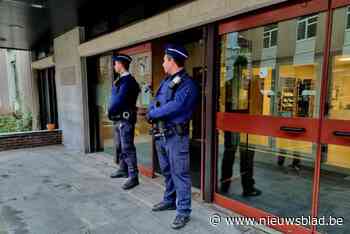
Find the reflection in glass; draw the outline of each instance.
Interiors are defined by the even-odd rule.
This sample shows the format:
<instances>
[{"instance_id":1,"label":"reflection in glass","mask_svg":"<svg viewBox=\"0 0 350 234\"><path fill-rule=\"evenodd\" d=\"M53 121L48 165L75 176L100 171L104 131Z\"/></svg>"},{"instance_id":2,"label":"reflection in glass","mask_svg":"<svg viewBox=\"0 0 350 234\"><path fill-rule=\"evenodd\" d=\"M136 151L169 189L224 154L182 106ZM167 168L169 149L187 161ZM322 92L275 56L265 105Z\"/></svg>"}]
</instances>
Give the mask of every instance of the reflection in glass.
<instances>
[{"instance_id":1,"label":"reflection in glass","mask_svg":"<svg viewBox=\"0 0 350 234\"><path fill-rule=\"evenodd\" d=\"M101 147L107 154L115 155L114 133L113 122L109 120L107 115L108 109L108 105L109 101L113 75L112 61L110 55L106 55L99 58L98 63L98 69L96 89L96 99L97 97L96 103L98 108L99 130L99 135Z\"/></svg>"},{"instance_id":2,"label":"reflection in glass","mask_svg":"<svg viewBox=\"0 0 350 234\"><path fill-rule=\"evenodd\" d=\"M325 13L318 14L294 19L243 31L229 33L221 37L220 91L219 112L286 117L318 118L319 112L320 88L322 69L324 41ZM313 143L288 139L242 133L225 132L219 131L218 183L217 192L279 216L292 216L311 215L311 198L316 147ZM253 197L244 196L244 191L254 187L262 190L262 195Z\"/></svg>"},{"instance_id":3,"label":"reflection in glass","mask_svg":"<svg viewBox=\"0 0 350 234\"><path fill-rule=\"evenodd\" d=\"M350 92L349 94L350 80L350 30L348 25L350 13L349 8L345 7L334 10L334 19L332 37L331 57L330 72L330 79L328 101L328 117L332 119L341 119L350 120Z\"/></svg>"},{"instance_id":4,"label":"reflection in glass","mask_svg":"<svg viewBox=\"0 0 350 234\"><path fill-rule=\"evenodd\" d=\"M310 215L311 209L311 203L313 176L314 155L305 154L292 150L286 150L287 146L292 149L298 149L302 144L305 148L302 150L310 152L314 146L310 143L300 141L290 140L284 146L284 148L270 147L261 147L257 142L257 138L261 142L262 137L257 135L219 131L219 152L217 172L217 192L223 195L234 199L276 215L283 216L305 216ZM303 168L296 168L292 166L281 166L275 163L276 157L282 156L291 161L296 158L302 162ZM261 196L246 196L245 191L255 187L262 191ZM271 140L276 141L280 140L278 137Z\"/></svg>"},{"instance_id":5,"label":"reflection in glass","mask_svg":"<svg viewBox=\"0 0 350 234\"><path fill-rule=\"evenodd\" d=\"M229 33L223 36L221 42L220 111L224 113L228 102L235 111L242 110L246 110L251 114L281 116L286 117L317 117L319 110L320 81L322 62L323 37L315 35L302 41L298 41L295 34L291 35L294 40L294 45L287 41L279 38L278 35L286 33L290 34L300 23L297 19L289 21L239 32ZM319 14L322 16L312 16L311 18L316 20L309 20L310 17L303 19L306 23L310 21L312 28L316 27L320 27L320 22L316 19L323 18L323 14Z\"/></svg>"},{"instance_id":6,"label":"reflection in glass","mask_svg":"<svg viewBox=\"0 0 350 234\"><path fill-rule=\"evenodd\" d=\"M334 145L322 145L321 169L319 203L319 216L331 217L340 217L344 218L344 225L340 226L319 226L318 229L321 233L350 233L349 216L350 218L350 201L349 197L350 189L350 146ZM332 41L330 63L330 77L328 99L327 118L331 119L350 120L350 22L350 12L349 7L345 7L334 10L333 18Z\"/></svg>"},{"instance_id":7,"label":"reflection in glass","mask_svg":"<svg viewBox=\"0 0 350 234\"><path fill-rule=\"evenodd\" d=\"M318 229L321 233L349 233L350 231L349 219L350 215L350 201L349 197L350 189L350 165L349 160L350 150L350 146L330 145L323 145L323 151L321 164L320 181L319 206L319 211L318 216L335 217L343 218L344 225L340 226L319 226Z\"/></svg>"},{"instance_id":8,"label":"reflection in glass","mask_svg":"<svg viewBox=\"0 0 350 234\"><path fill-rule=\"evenodd\" d=\"M138 97L137 103L138 111L138 117L137 122L135 128L135 144L137 151L138 163L149 168L153 167L152 166L152 138L149 134L149 130L151 126L148 124L144 117L149 104L151 99L151 85L152 81L151 58L151 52L142 53L131 55L133 61L130 65L130 72L135 78L140 85L141 91Z\"/></svg>"},{"instance_id":9,"label":"reflection in glass","mask_svg":"<svg viewBox=\"0 0 350 234\"><path fill-rule=\"evenodd\" d=\"M255 115L265 115L287 117L304 117L317 118L319 111L319 103L323 45L324 41L323 35L316 32L324 29L325 21L325 13L320 14L299 18L244 31L229 33L222 36L221 45L220 92L219 108L220 112L244 113ZM313 154L313 149L303 143L299 144L297 148L291 148L287 139L273 139L267 136L258 136L253 140L262 147L274 147L297 152L294 154ZM310 29L316 34L302 41L297 38L298 29L303 21L306 26L305 36ZM282 166L286 159L282 156L276 159L277 163ZM300 167L300 162L296 156L292 163L296 167ZM272 37L276 37L277 45L272 44ZM280 40L279 35L289 35ZM292 37L292 41L285 40Z\"/></svg>"}]
</instances>

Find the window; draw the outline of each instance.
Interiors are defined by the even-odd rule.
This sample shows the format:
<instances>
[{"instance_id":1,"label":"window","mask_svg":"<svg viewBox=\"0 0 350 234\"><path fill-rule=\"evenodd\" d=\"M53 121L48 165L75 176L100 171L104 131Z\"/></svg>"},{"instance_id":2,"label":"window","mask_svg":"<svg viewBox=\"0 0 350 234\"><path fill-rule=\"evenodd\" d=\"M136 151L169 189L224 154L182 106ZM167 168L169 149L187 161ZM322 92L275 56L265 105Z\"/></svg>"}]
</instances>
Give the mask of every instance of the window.
<instances>
[{"instance_id":1,"label":"window","mask_svg":"<svg viewBox=\"0 0 350 234\"><path fill-rule=\"evenodd\" d=\"M273 116L286 123L290 121L286 118L294 118L295 123L299 124L297 118L314 121L320 115L320 90L322 79L322 66L324 59L324 33L316 33L316 25L320 31L325 29L326 22L319 20L326 16L326 11L318 14L302 18L295 18L268 25L253 27L229 32L221 36L220 51L220 72L218 110L219 121L215 127L219 130L217 136L216 193L228 198L279 216L292 215L309 215L311 209L310 190L313 179L313 173L316 154L316 145L309 141L302 141L291 136L281 138L269 135L266 130L262 135L248 125L236 127L234 121L241 120L245 122L247 118L258 119L264 116L263 121L276 118L268 118ZM269 184L274 183L274 194L283 194L282 196L263 199L264 194L259 198L246 198L242 195L249 185L254 183L254 173L256 173L256 188L263 188L263 193L269 190ZM292 181L303 188L292 195L298 203L298 209L292 209L284 192L292 185L285 185L288 180ZM301 181L298 172L292 175L288 170L289 179L285 177L287 168L287 160L292 168L307 165L308 174ZM290 40L281 39L293 33L292 40L305 39L296 45L290 45ZM244 25L247 20L237 20L231 25ZM261 180L260 174L275 173ZM273 179L274 175L279 179L280 183ZM296 37L299 30L302 36ZM276 130L282 125L276 125ZM342 18L344 23L344 14L344 10Z\"/></svg>"},{"instance_id":2,"label":"window","mask_svg":"<svg viewBox=\"0 0 350 234\"><path fill-rule=\"evenodd\" d=\"M298 20L297 29L297 40L301 40L308 39L312 38L316 36L317 27L317 23L318 19L317 15L313 15L313 16L300 17Z\"/></svg>"},{"instance_id":3,"label":"window","mask_svg":"<svg viewBox=\"0 0 350 234\"><path fill-rule=\"evenodd\" d=\"M268 48L272 47L277 46L278 29L278 25L276 24L272 24L274 25L265 26L264 29L264 38L263 36L264 44L264 48Z\"/></svg>"},{"instance_id":4,"label":"window","mask_svg":"<svg viewBox=\"0 0 350 234\"><path fill-rule=\"evenodd\" d=\"M219 108L220 112L231 112L248 113L256 115L278 116L285 117L302 117L315 118L319 110L318 105L320 81L321 63L323 56L323 45L315 46L316 43L301 43L301 48L311 54L312 60L295 58L296 50L288 49L290 42L287 40L279 40L278 36L286 32L296 33L295 28L297 23L302 20L305 22L304 26L309 27L308 24L315 24L319 15L301 19L297 18L277 23L245 30L228 33L222 36L220 45L221 47L221 57L220 94ZM265 51L267 55L274 54L273 59L264 57L263 51L257 46L252 46L261 43L264 39L263 48L274 48L273 51ZM323 34L318 33L313 37L319 41L323 41ZM320 23L317 27L325 27L324 22ZM344 22L344 14L342 18Z\"/></svg>"}]
</instances>

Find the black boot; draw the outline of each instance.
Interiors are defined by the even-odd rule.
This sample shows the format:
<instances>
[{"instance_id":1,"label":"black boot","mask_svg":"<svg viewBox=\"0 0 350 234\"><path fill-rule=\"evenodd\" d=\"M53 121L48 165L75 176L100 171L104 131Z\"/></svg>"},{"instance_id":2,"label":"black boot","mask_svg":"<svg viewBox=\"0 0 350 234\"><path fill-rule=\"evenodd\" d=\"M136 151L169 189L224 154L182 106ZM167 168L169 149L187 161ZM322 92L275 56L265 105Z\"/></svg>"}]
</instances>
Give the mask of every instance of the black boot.
<instances>
[{"instance_id":1,"label":"black boot","mask_svg":"<svg viewBox=\"0 0 350 234\"><path fill-rule=\"evenodd\" d=\"M277 162L278 166L283 166L284 165L285 157L281 156L278 156L278 161Z\"/></svg>"},{"instance_id":2,"label":"black boot","mask_svg":"<svg viewBox=\"0 0 350 234\"><path fill-rule=\"evenodd\" d=\"M132 188L140 184L139 183L138 177L132 177L134 178L129 178L122 187L125 190L127 190Z\"/></svg>"},{"instance_id":3,"label":"black boot","mask_svg":"<svg viewBox=\"0 0 350 234\"><path fill-rule=\"evenodd\" d=\"M226 193L228 192L230 187L231 181L226 181L222 183L220 188L221 192Z\"/></svg>"},{"instance_id":4,"label":"black boot","mask_svg":"<svg viewBox=\"0 0 350 234\"><path fill-rule=\"evenodd\" d=\"M153 206L152 211L159 211L172 210L176 210L176 206L175 204L171 204L167 203L169 204L162 202L159 203Z\"/></svg>"},{"instance_id":5,"label":"black boot","mask_svg":"<svg viewBox=\"0 0 350 234\"><path fill-rule=\"evenodd\" d=\"M127 178L128 176L128 175L127 171L119 169L120 170L118 170L114 172L110 175L110 178Z\"/></svg>"},{"instance_id":6,"label":"black boot","mask_svg":"<svg viewBox=\"0 0 350 234\"><path fill-rule=\"evenodd\" d=\"M174 220L171 226L174 229L179 229L184 227L190 219L190 217L188 216L177 215Z\"/></svg>"},{"instance_id":7,"label":"black boot","mask_svg":"<svg viewBox=\"0 0 350 234\"><path fill-rule=\"evenodd\" d=\"M253 187L253 188L246 190L244 190L242 195L245 197L247 197L258 196L262 194L262 191L258 189Z\"/></svg>"}]
</instances>

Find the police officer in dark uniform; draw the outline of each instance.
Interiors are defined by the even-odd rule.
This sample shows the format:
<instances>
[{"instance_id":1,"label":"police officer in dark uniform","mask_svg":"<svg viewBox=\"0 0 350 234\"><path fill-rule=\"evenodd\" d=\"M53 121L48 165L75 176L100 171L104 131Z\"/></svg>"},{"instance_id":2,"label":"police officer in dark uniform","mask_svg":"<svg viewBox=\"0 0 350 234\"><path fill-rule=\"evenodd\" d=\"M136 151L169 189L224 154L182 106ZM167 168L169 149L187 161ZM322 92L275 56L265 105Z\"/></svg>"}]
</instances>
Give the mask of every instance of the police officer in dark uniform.
<instances>
[{"instance_id":1,"label":"police officer in dark uniform","mask_svg":"<svg viewBox=\"0 0 350 234\"><path fill-rule=\"evenodd\" d=\"M166 188L164 194L163 201L153 207L152 211L176 210L176 217L172 224L172 228L177 229L184 227L190 218L191 208L191 183L190 170L189 147L189 123L192 113L196 106L199 94L198 86L185 71L184 66L185 61L188 57L188 53L182 46L176 45L168 45L165 50L163 67L168 76L162 81L154 99L150 105L146 118L154 124L152 129L155 141L161 171L165 178L165 184Z\"/></svg>"},{"instance_id":2,"label":"police officer in dark uniform","mask_svg":"<svg viewBox=\"0 0 350 234\"><path fill-rule=\"evenodd\" d=\"M120 154L120 161L119 159L120 168L115 172L111 174L111 178L128 178L122 188L125 189L131 189L139 184L137 162L136 149L134 143L134 136L137 111L136 102L140 89L139 85L133 76L128 72L129 66L132 60L131 57L125 54L118 54L118 55L113 56L114 71L120 76L117 80L113 82L112 90L108 112L109 119L113 121L115 125L115 130L116 146Z\"/></svg>"}]
</instances>

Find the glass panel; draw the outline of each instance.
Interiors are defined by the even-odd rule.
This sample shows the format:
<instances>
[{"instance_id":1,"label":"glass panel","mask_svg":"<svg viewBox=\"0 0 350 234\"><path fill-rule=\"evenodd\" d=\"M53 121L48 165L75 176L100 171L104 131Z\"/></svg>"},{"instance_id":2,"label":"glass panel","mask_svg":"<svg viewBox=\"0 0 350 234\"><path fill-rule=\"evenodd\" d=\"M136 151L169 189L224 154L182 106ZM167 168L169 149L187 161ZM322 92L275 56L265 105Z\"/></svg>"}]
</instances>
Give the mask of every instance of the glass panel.
<instances>
[{"instance_id":1,"label":"glass panel","mask_svg":"<svg viewBox=\"0 0 350 234\"><path fill-rule=\"evenodd\" d=\"M186 60L185 68L187 72L197 84L199 89L199 98L198 103L194 110L190 124L190 166L191 172L192 186L200 189L201 183L201 178L202 174L201 169L202 143L203 142L202 137L202 114L204 110L201 102L203 95L204 86L203 77L203 63L201 58L203 57L203 46L200 42L199 38L196 40L191 42L185 43L185 47L190 55L187 61Z\"/></svg>"},{"instance_id":2,"label":"glass panel","mask_svg":"<svg viewBox=\"0 0 350 234\"><path fill-rule=\"evenodd\" d=\"M349 94L350 86L350 31L346 29L346 26L348 18L348 7L340 8L334 11L331 53L330 62L330 80L328 100L328 118L335 119L343 119L350 120L350 92Z\"/></svg>"},{"instance_id":3,"label":"glass panel","mask_svg":"<svg viewBox=\"0 0 350 234\"><path fill-rule=\"evenodd\" d=\"M265 26L264 29L264 35L263 33L264 39L264 48L267 48L272 47L277 45L277 40L278 28L277 24L272 24L274 25Z\"/></svg>"},{"instance_id":4,"label":"glass panel","mask_svg":"<svg viewBox=\"0 0 350 234\"><path fill-rule=\"evenodd\" d=\"M98 108L99 122L99 132L101 148L107 153L112 154L110 155L115 155L114 151L115 147L114 140L114 134L113 123L109 120L107 115L111 89L113 73L112 63L111 56L110 55L106 56L99 57L98 66L98 73L96 89L96 99L97 97L96 103Z\"/></svg>"},{"instance_id":5,"label":"glass panel","mask_svg":"<svg viewBox=\"0 0 350 234\"><path fill-rule=\"evenodd\" d=\"M306 35L305 37L306 33L306 21L305 21L298 23L298 30L297 39L300 40L305 39Z\"/></svg>"},{"instance_id":6,"label":"glass panel","mask_svg":"<svg viewBox=\"0 0 350 234\"><path fill-rule=\"evenodd\" d=\"M190 121L190 164L191 170L192 186L200 189L201 179L201 168L202 142L202 104L198 103ZM200 98L203 94L203 71L202 67L192 67L192 78L196 81L199 86ZM192 50L189 47L188 51L192 56L201 53L201 50L197 51ZM191 61L187 65L186 69L190 70L188 66L192 66ZM198 46L198 44L194 46Z\"/></svg>"},{"instance_id":7,"label":"glass panel","mask_svg":"<svg viewBox=\"0 0 350 234\"><path fill-rule=\"evenodd\" d=\"M319 203L319 217L326 217L326 221L330 217L336 218L344 224L342 225L325 225L317 227L319 232L326 233L350 233L350 218L350 201L349 197L350 187L350 147L337 145L322 145L321 169ZM327 118L333 119L350 120L350 32L347 28L349 23L349 7L334 9L333 19L332 38L330 63L328 103Z\"/></svg>"},{"instance_id":8,"label":"glass panel","mask_svg":"<svg viewBox=\"0 0 350 234\"><path fill-rule=\"evenodd\" d=\"M270 38L269 37L265 37L264 40L264 48L269 48L270 44Z\"/></svg>"},{"instance_id":9,"label":"glass panel","mask_svg":"<svg viewBox=\"0 0 350 234\"><path fill-rule=\"evenodd\" d=\"M308 26L308 32L307 37L310 38L316 36L316 34L317 24L315 23L311 24Z\"/></svg>"},{"instance_id":10,"label":"glass panel","mask_svg":"<svg viewBox=\"0 0 350 234\"><path fill-rule=\"evenodd\" d=\"M321 164L321 169L319 203L319 217L325 217L326 221L333 217L333 219L338 219L344 225L331 225L327 226L323 225L318 227L318 231L322 233L332 233L336 234L345 233L350 233L350 199L349 195L350 191L350 147L334 145L323 145L323 152Z\"/></svg>"},{"instance_id":11,"label":"glass panel","mask_svg":"<svg viewBox=\"0 0 350 234\"><path fill-rule=\"evenodd\" d=\"M151 52L146 52L144 53L136 54L131 56L133 60L130 67L130 72L135 78L139 84L141 89L137 102L138 112L138 119L135 128L135 144L137 151L137 155L138 163L147 167L150 168L152 167L152 138L149 133L150 128L150 124L148 124L144 117L149 104L151 100L151 94L152 70Z\"/></svg>"},{"instance_id":12,"label":"glass panel","mask_svg":"<svg viewBox=\"0 0 350 234\"><path fill-rule=\"evenodd\" d=\"M276 46L277 45L278 31L276 30L274 31L272 31L271 34L271 46Z\"/></svg>"},{"instance_id":13,"label":"glass panel","mask_svg":"<svg viewBox=\"0 0 350 234\"><path fill-rule=\"evenodd\" d=\"M217 167L217 179L217 192L225 196L242 202L249 205L279 216L297 217L310 215L315 152L315 146L311 143L307 142L271 137L241 133L225 132L219 130L219 155ZM262 192L260 196L246 196L255 189L258 189Z\"/></svg>"},{"instance_id":14,"label":"glass panel","mask_svg":"<svg viewBox=\"0 0 350 234\"><path fill-rule=\"evenodd\" d=\"M239 32L228 33L222 36L221 43L220 93L220 112L243 112L258 115L280 116L287 117L317 117L319 110L319 101L324 42L324 33L316 33L325 29L325 12L302 19L296 19L280 22L273 28L268 37L266 36L267 30L264 26ZM306 23L312 21L308 26L309 36L313 37L306 40L297 41L297 28L306 32ZM283 39L278 36L283 34Z\"/></svg>"}]
</instances>

